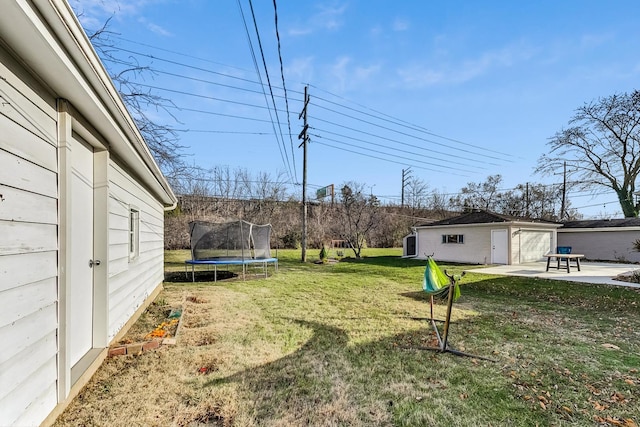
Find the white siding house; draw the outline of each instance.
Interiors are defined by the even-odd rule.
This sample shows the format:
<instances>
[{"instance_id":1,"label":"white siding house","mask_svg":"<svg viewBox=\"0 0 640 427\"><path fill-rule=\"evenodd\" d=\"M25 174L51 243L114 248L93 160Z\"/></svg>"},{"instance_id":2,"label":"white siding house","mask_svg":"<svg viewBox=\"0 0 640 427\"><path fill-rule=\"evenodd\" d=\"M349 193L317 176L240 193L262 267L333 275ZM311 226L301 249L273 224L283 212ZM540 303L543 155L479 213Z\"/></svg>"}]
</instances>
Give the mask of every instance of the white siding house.
<instances>
[{"instance_id":1,"label":"white siding house","mask_svg":"<svg viewBox=\"0 0 640 427\"><path fill-rule=\"evenodd\" d=\"M163 277L163 213L177 201L66 0L5 0L0 9L0 314L0 426L49 424L84 385L106 356L108 345L120 336L160 290Z\"/></svg>"},{"instance_id":2,"label":"white siding house","mask_svg":"<svg viewBox=\"0 0 640 427\"><path fill-rule=\"evenodd\" d=\"M558 231L558 245L572 247L572 252L584 254L586 259L599 261L640 262L640 253L634 249L633 243L640 238L640 218L626 218L622 219L584 220L566 222Z\"/></svg>"},{"instance_id":3,"label":"white siding house","mask_svg":"<svg viewBox=\"0 0 640 427\"><path fill-rule=\"evenodd\" d=\"M561 224L505 216L477 210L452 218L414 227L415 247L405 248L404 255L423 259L432 254L435 260L476 264L517 264L545 259L543 255L550 252L555 252L556 242L556 230ZM405 238L405 245L414 239Z\"/></svg>"}]
</instances>

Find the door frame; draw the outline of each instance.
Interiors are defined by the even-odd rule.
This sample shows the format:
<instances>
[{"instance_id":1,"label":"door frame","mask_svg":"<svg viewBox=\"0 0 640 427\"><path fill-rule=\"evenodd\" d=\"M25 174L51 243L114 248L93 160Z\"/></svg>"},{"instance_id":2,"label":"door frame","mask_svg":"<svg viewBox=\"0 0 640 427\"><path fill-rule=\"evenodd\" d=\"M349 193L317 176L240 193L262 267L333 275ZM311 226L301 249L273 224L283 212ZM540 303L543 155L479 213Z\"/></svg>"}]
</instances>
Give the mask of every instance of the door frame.
<instances>
[{"instance_id":1,"label":"door frame","mask_svg":"<svg viewBox=\"0 0 640 427\"><path fill-rule=\"evenodd\" d=\"M58 402L64 401L70 394L73 386L100 356L108 345L108 191L108 172L109 154L106 145L97 138L97 134L82 117L66 100L58 99L58 145L59 227L58 276ZM93 258L101 261L100 266L93 268L93 322L92 349L72 367L69 343L72 339L70 329L70 283L72 263L69 254L69 248L71 244L71 225L74 221L75 215L82 215L72 211L71 200L71 175L72 169L71 148L74 139L83 141L93 148L94 173L93 180Z\"/></svg>"},{"instance_id":2,"label":"door frame","mask_svg":"<svg viewBox=\"0 0 640 427\"><path fill-rule=\"evenodd\" d=\"M497 252L495 249L495 242L498 240L494 238L494 235L500 234L504 233L504 245L505 243L504 250L505 250L504 255L505 262L504 265L510 265L509 258L509 229L491 229L491 263L496 264L495 256L493 255Z\"/></svg>"}]
</instances>

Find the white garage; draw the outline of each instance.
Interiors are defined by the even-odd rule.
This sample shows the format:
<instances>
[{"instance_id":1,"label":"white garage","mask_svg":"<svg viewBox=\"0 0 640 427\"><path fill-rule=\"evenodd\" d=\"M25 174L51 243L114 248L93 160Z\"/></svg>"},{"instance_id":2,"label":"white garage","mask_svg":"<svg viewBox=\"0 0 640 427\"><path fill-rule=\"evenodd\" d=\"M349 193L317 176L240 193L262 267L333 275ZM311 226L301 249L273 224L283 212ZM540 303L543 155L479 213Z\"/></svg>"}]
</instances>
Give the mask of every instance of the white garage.
<instances>
[{"instance_id":1,"label":"white garage","mask_svg":"<svg viewBox=\"0 0 640 427\"><path fill-rule=\"evenodd\" d=\"M476 264L517 264L543 260L546 253L554 252L557 244L556 231L562 224L545 221L513 217L480 210L474 210L455 217L415 227L413 234L405 238L404 256L423 259L432 254L435 260Z\"/></svg>"}]
</instances>

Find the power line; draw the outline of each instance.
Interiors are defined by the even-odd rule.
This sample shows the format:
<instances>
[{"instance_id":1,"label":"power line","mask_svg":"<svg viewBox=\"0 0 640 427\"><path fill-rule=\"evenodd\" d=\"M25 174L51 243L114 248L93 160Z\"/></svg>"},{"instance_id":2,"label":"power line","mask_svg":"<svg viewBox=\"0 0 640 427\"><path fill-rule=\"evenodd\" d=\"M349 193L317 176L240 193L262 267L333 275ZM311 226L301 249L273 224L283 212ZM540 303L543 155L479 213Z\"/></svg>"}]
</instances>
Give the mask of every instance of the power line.
<instances>
[{"instance_id":1,"label":"power line","mask_svg":"<svg viewBox=\"0 0 640 427\"><path fill-rule=\"evenodd\" d=\"M297 172L295 166L295 152L293 144L291 125L290 119L289 106L286 86L285 82L283 61L282 57L281 48L281 44L278 26L278 16L276 0L273 0L274 14L275 28L277 43L277 47L278 55L280 66L280 71L282 82L284 94L287 122L289 133L290 144L294 168L294 173L297 177Z\"/></svg>"},{"instance_id":2,"label":"power line","mask_svg":"<svg viewBox=\"0 0 640 427\"><path fill-rule=\"evenodd\" d=\"M204 110L185 107L178 106L174 105L158 104L161 108L174 109L181 111L186 111L203 114L212 115L230 118L260 122L265 123L273 123L269 120L251 117L235 115L223 113L214 112L209 110ZM262 105L257 108L264 108Z\"/></svg>"},{"instance_id":3,"label":"power line","mask_svg":"<svg viewBox=\"0 0 640 427\"><path fill-rule=\"evenodd\" d=\"M444 155L449 155L448 153L432 150L427 148L409 144L399 141L395 139L386 137L376 134L357 129L351 127L326 120L322 119L316 117L315 120L326 123L366 135L376 138L392 142L426 151L431 153L433 152ZM468 158L468 157L457 156L456 158L471 161L477 161L477 159ZM498 163L485 162L486 164L496 166L500 166Z\"/></svg>"},{"instance_id":4,"label":"power line","mask_svg":"<svg viewBox=\"0 0 640 427\"><path fill-rule=\"evenodd\" d=\"M388 148L388 146L368 141L358 138L325 130L326 129L319 129L314 127L311 129L317 130L323 133L338 136L363 143L380 147ZM431 154L428 156L411 151L394 148L394 151L398 151L403 152L408 154L412 154L421 157L427 157L436 160L440 160L446 162L450 162L450 159L444 159L436 157ZM393 141L400 144L409 146L415 148L425 150L427 150L422 147L416 146L409 144L403 143L399 141ZM480 167L475 165L468 165L469 167L477 169L486 170L487 168ZM322 137L320 134L315 136ZM328 141L332 139L327 138ZM436 152L436 153L443 154L443 153Z\"/></svg>"},{"instance_id":5,"label":"power line","mask_svg":"<svg viewBox=\"0 0 640 427\"><path fill-rule=\"evenodd\" d=\"M404 160L415 161L415 159L401 156L373 149L367 149L368 151L393 157ZM313 137L320 138L324 141L329 141L348 146L356 148L361 148L363 147L358 147L346 142L324 137L314 134ZM439 164L427 161L423 161L422 164L427 164L432 165L438 167L443 167ZM467 169L462 169L455 167L448 166L446 170L454 170L463 171ZM446 172L443 169L442 172ZM316 142L318 140L313 140Z\"/></svg>"},{"instance_id":6,"label":"power line","mask_svg":"<svg viewBox=\"0 0 640 427\"><path fill-rule=\"evenodd\" d=\"M451 149L454 149L451 146L428 139L413 135L406 132L391 129L388 127L381 125L365 120L359 119L353 116L347 114L341 113L329 108L317 105L320 108L330 111L334 113L339 114L343 117L351 118L370 125L406 136L420 140L426 142ZM469 150L458 148L457 150L475 155L493 159L496 160L504 160L497 157L474 152Z\"/></svg>"},{"instance_id":7,"label":"power line","mask_svg":"<svg viewBox=\"0 0 640 427\"><path fill-rule=\"evenodd\" d=\"M254 25L256 35L261 56L268 87L271 97L273 108L275 114L277 126L280 133L280 142L282 143L290 175L291 173L291 165L289 161L289 158L282 133L278 112L276 105L267 65L262 44L252 3L252 0L249 0L249 4ZM253 52L253 47L251 46L252 55L255 62L255 56ZM262 80L259 71L258 74L262 84ZM276 131L274 123L274 134ZM296 175L293 174L294 180ZM240 5L240 0L237 1ZM246 27L246 21L245 23L245 29Z\"/></svg>"},{"instance_id":8,"label":"power line","mask_svg":"<svg viewBox=\"0 0 640 427\"><path fill-rule=\"evenodd\" d=\"M188 129L172 129L176 132L193 133L205 133L228 134L252 135L261 135L270 136L272 133L264 132L256 132L236 131L214 130L210 130Z\"/></svg>"},{"instance_id":9,"label":"power line","mask_svg":"<svg viewBox=\"0 0 640 427\"><path fill-rule=\"evenodd\" d=\"M400 126L402 122L413 130L419 131L445 140L477 149L481 151L490 152L507 157L515 157L511 154L489 149L432 132L423 127L408 122L348 100L347 101L360 106L381 115L382 117L373 115L364 111L358 110L343 104L340 104L321 97L314 98L364 115L391 123ZM265 87L262 82L239 77L230 74L222 73L171 60L153 55L119 47L115 47L114 49L141 56L209 73L258 85ZM377 124L362 120L336 111L330 108L315 104L320 108L358 120L395 132L402 133L401 131L397 131ZM453 148L451 147L426 138L421 138L410 134L406 135L423 141L444 146L448 148ZM346 99L330 92L319 88L314 85L310 86L336 97L340 99ZM473 152L469 150L460 150L467 152L500 160L502 159ZM232 88L258 93L260 92L242 88L226 85ZM286 90L284 87L270 86L273 88ZM206 59L186 55L200 60L207 61ZM302 91L292 91L301 95ZM212 84L225 85L218 83L208 82ZM385 117L393 118L393 120L386 119ZM215 63L221 65L228 66L226 64ZM180 76L184 78L191 78L186 76ZM233 68L239 67L227 66Z\"/></svg>"},{"instance_id":10,"label":"power line","mask_svg":"<svg viewBox=\"0 0 640 427\"><path fill-rule=\"evenodd\" d=\"M330 101L320 97L315 97L317 98L353 111L383 120L396 124L402 123L402 124L411 126L414 130L419 130L430 135L450 141L482 150L509 157L516 157L511 154L488 149L487 148L464 142L460 140L451 138L434 133L424 127L413 124L409 122L368 107L328 91L321 89L311 84L310 86L329 94L339 99L341 99L354 104L393 120L387 120L371 114L357 110L347 106Z\"/></svg>"},{"instance_id":11,"label":"power line","mask_svg":"<svg viewBox=\"0 0 640 427\"><path fill-rule=\"evenodd\" d=\"M348 152L383 161L402 165L406 166L410 166L415 168L425 170L442 173L447 173L451 175L460 176L466 177L468 175L462 175L451 172L447 170L443 170L428 168L421 166L412 164L405 162L394 161L389 159L371 155L347 149L343 147L337 147L333 145L317 141L313 141L317 144L323 145L332 148Z\"/></svg>"}]
</instances>

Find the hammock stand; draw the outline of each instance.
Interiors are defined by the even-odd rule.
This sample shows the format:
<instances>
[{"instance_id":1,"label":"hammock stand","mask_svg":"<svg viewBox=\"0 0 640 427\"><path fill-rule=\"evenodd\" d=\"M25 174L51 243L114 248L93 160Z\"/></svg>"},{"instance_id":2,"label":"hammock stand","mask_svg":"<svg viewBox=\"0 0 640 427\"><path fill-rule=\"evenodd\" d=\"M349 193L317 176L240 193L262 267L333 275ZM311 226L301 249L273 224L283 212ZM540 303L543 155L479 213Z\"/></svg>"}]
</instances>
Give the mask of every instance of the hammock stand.
<instances>
[{"instance_id":1,"label":"hammock stand","mask_svg":"<svg viewBox=\"0 0 640 427\"><path fill-rule=\"evenodd\" d=\"M459 281L465 274L465 272L458 276L448 274L446 270L442 272L430 255L427 259L423 289L430 297L430 316L429 320L437 338L438 346L431 346L411 347L420 350L427 350L450 353L455 355L475 358L484 360L493 361L492 359L463 352L452 348L448 345L449 329L453 303L460 295L459 285ZM440 320L434 318L433 308L434 302L434 296L442 296L447 293L447 309L444 321ZM443 331L441 335L436 322L444 322Z\"/></svg>"}]
</instances>

